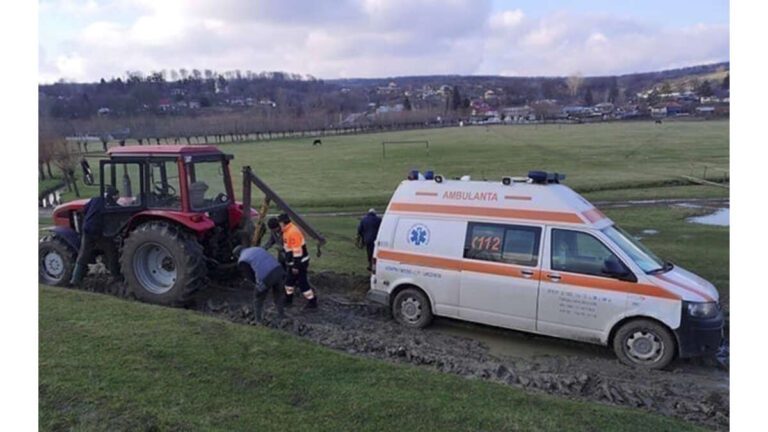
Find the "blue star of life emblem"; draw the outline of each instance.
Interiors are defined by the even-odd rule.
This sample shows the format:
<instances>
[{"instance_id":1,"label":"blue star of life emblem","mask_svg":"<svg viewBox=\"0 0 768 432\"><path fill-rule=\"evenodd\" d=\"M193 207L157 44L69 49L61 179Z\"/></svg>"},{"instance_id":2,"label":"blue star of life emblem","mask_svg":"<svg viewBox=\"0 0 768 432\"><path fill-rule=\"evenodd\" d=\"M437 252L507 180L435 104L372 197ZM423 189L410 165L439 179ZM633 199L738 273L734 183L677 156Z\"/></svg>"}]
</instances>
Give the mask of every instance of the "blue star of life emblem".
<instances>
[{"instance_id":1,"label":"blue star of life emblem","mask_svg":"<svg viewBox=\"0 0 768 432\"><path fill-rule=\"evenodd\" d=\"M417 224L412 227L409 232L408 242L413 245L418 246L427 245L429 242L430 233L427 227L421 224Z\"/></svg>"}]
</instances>

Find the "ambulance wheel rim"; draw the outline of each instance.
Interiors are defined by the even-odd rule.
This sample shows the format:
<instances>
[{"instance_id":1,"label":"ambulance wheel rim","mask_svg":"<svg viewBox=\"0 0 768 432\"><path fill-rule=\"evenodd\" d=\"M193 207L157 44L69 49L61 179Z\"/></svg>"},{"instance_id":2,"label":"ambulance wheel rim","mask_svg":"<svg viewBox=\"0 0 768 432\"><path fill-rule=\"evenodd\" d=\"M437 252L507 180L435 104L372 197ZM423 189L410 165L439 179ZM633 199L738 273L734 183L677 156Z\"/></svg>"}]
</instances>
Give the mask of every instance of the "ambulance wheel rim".
<instances>
[{"instance_id":1,"label":"ambulance wheel rim","mask_svg":"<svg viewBox=\"0 0 768 432\"><path fill-rule=\"evenodd\" d=\"M644 363L651 363L656 361L664 355L664 345L661 339L653 332L642 330L644 331L637 331L630 335L626 340L627 352L633 360Z\"/></svg>"},{"instance_id":2,"label":"ambulance wheel rim","mask_svg":"<svg viewBox=\"0 0 768 432\"><path fill-rule=\"evenodd\" d=\"M404 299L401 305L401 312L403 316L406 320L410 322L414 322L418 321L421 316L422 308L420 302L416 299L412 297L407 297L409 298Z\"/></svg>"}]
</instances>

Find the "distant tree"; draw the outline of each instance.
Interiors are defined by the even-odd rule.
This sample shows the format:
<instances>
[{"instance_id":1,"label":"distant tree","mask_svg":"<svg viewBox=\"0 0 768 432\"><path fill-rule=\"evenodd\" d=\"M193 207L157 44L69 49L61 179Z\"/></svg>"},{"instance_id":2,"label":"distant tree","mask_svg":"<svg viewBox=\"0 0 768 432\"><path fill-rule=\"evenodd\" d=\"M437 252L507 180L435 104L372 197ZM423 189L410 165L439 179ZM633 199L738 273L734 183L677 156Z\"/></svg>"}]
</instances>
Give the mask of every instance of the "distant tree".
<instances>
[{"instance_id":1,"label":"distant tree","mask_svg":"<svg viewBox=\"0 0 768 432\"><path fill-rule=\"evenodd\" d=\"M459 88L458 86L454 86L451 95L451 109L455 111L461 108L461 102L462 100Z\"/></svg>"},{"instance_id":2,"label":"distant tree","mask_svg":"<svg viewBox=\"0 0 768 432\"><path fill-rule=\"evenodd\" d=\"M699 95L704 97L708 97L713 95L713 90L712 90L710 82L708 80L704 80L699 87L697 91Z\"/></svg>"},{"instance_id":3,"label":"distant tree","mask_svg":"<svg viewBox=\"0 0 768 432\"><path fill-rule=\"evenodd\" d=\"M587 87L584 97L585 104L588 106L592 106L594 104L594 100L592 91L591 87Z\"/></svg>"},{"instance_id":4,"label":"distant tree","mask_svg":"<svg viewBox=\"0 0 768 432\"><path fill-rule=\"evenodd\" d=\"M584 81L584 79L579 72L572 75L567 78L566 83L570 94L573 98L578 94L581 87Z\"/></svg>"},{"instance_id":5,"label":"distant tree","mask_svg":"<svg viewBox=\"0 0 768 432\"><path fill-rule=\"evenodd\" d=\"M408 96L406 96L403 101L403 106L405 111L410 111L412 110L412 106Z\"/></svg>"},{"instance_id":6,"label":"distant tree","mask_svg":"<svg viewBox=\"0 0 768 432\"><path fill-rule=\"evenodd\" d=\"M654 89L648 94L647 101L647 103L652 106L657 104L660 102L660 98L658 90Z\"/></svg>"},{"instance_id":7,"label":"distant tree","mask_svg":"<svg viewBox=\"0 0 768 432\"><path fill-rule=\"evenodd\" d=\"M666 81L662 84L660 91L663 94L668 94L673 92L671 91L673 91L670 83Z\"/></svg>"},{"instance_id":8,"label":"distant tree","mask_svg":"<svg viewBox=\"0 0 768 432\"><path fill-rule=\"evenodd\" d=\"M723 79L723 80L721 84L721 89L724 90L729 90L729 74L727 74Z\"/></svg>"},{"instance_id":9,"label":"distant tree","mask_svg":"<svg viewBox=\"0 0 768 432\"><path fill-rule=\"evenodd\" d=\"M609 88L608 93L607 101L611 103L616 103L618 99L619 95L619 89L617 79L616 77L612 77L611 83Z\"/></svg>"}]
</instances>

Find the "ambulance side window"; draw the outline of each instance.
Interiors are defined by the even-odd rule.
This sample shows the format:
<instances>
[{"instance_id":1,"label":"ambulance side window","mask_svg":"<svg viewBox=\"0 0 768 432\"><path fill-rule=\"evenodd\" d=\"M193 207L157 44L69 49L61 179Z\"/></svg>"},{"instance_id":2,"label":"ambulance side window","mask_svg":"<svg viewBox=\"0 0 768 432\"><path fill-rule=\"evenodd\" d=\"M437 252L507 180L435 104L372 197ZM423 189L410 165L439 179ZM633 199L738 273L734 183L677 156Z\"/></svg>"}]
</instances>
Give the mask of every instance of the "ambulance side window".
<instances>
[{"instance_id":1,"label":"ambulance side window","mask_svg":"<svg viewBox=\"0 0 768 432\"><path fill-rule=\"evenodd\" d=\"M600 241L591 235L583 232L559 229L552 229L551 265L552 270L585 274L605 277L603 270L606 261L611 260L623 265L620 259Z\"/></svg>"},{"instance_id":2,"label":"ambulance side window","mask_svg":"<svg viewBox=\"0 0 768 432\"><path fill-rule=\"evenodd\" d=\"M469 223L465 245L464 258L530 266L536 266L538 262L541 228L534 227L478 223Z\"/></svg>"}]
</instances>

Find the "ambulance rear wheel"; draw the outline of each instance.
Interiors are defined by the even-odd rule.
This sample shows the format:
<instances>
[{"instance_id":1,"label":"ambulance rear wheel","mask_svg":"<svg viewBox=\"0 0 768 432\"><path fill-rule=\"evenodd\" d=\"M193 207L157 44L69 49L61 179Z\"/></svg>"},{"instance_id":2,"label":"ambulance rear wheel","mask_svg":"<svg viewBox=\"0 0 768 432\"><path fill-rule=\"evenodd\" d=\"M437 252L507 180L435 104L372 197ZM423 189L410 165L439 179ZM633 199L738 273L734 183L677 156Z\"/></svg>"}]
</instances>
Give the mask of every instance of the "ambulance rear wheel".
<instances>
[{"instance_id":1,"label":"ambulance rear wheel","mask_svg":"<svg viewBox=\"0 0 768 432\"><path fill-rule=\"evenodd\" d=\"M674 359L676 351L676 344L673 335L666 327L655 321L647 319L636 319L623 324L616 333L613 342L614 351L621 362L630 366L648 369L661 369L667 366Z\"/></svg>"},{"instance_id":2,"label":"ambulance rear wheel","mask_svg":"<svg viewBox=\"0 0 768 432\"><path fill-rule=\"evenodd\" d=\"M422 328L426 326L431 322L433 317L430 303L426 295L421 291L415 288L405 288L395 296L392 306L392 310L394 319L404 326L411 328Z\"/></svg>"}]
</instances>

